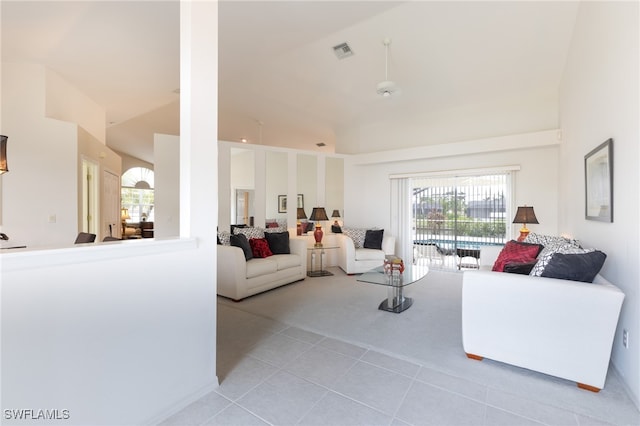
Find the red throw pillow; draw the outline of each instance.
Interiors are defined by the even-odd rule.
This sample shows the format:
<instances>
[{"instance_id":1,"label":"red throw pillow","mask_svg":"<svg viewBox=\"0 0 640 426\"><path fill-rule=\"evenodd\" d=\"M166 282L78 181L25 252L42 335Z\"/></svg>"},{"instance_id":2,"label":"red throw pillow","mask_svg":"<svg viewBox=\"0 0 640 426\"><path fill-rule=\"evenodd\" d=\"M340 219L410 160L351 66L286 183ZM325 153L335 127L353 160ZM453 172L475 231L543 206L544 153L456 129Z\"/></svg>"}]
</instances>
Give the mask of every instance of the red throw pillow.
<instances>
[{"instance_id":1,"label":"red throw pillow","mask_svg":"<svg viewBox=\"0 0 640 426\"><path fill-rule=\"evenodd\" d=\"M511 240L503 248L493 266L492 271L504 272L504 266L508 263L525 263L534 261L541 250L542 246L537 244L524 243Z\"/></svg>"},{"instance_id":2,"label":"red throw pillow","mask_svg":"<svg viewBox=\"0 0 640 426\"><path fill-rule=\"evenodd\" d=\"M253 257L258 258L265 258L273 255L269 247L268 242L265 238L251 238L249 241L252 251Z\"/></svg>"}]
</instances>

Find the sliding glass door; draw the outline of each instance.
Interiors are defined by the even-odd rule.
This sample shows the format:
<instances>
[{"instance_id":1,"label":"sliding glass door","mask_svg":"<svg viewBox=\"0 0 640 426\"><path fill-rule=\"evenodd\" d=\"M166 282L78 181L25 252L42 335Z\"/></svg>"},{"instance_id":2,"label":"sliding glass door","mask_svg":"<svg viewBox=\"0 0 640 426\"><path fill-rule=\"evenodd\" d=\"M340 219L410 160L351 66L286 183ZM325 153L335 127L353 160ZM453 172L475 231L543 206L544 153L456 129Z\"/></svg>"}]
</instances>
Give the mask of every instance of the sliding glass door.
<instances>
[{"instance_id":1,"label":"sliding glass door","mask_svg":"<svg viewBox=\"0 0 640 426\"><path fill-rule=\"evenodd\" d=\"M511 183L510 172L502 172L494 174L471 175L465 176L425 176L410 178L412 214L413 263L426 263L433 267L454 268L477 267L480 247L484 245L504 244L507 233L507 218L511 217L510 206Z\"/></svg>"}]
</instances>

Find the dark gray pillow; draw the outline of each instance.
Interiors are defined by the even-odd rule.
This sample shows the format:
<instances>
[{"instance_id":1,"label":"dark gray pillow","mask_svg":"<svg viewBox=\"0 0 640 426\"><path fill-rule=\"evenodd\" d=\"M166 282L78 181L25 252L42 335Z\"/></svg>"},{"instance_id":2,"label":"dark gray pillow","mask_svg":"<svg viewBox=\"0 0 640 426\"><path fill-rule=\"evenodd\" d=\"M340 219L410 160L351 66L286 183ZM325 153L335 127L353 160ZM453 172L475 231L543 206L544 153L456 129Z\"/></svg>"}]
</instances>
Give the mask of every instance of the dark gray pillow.
<instances>
[{"instance_id":1,"label":"dark gray pillow","mask_svg":"<svg viewBox=\"0 0 640 426\"><path fill-rule=\"evenodd\" d=\"M510 273L529 275L536 263L536 261L531 262L521 263L507 263L504 267L503 272Z\"/></svg>"},{"instance_id":2,"label":"dark gray pillow","mask_svg":"<svg viewBox=\"0 0 640 426\"><path fill-rule=\"evenodd\" d=\"M268 243L270 249L273 254L290 254L289 236L289 232L287 231L285 232L281 232L275 233L265 232L265 237Z\"/></svg>"},{"instance_id":3,"label":"dark gray pillow","mask_svg":"<svg viewBox=\"0 0 640 426\"><path fill-rule=\"evenodd\" d=\"M595 251L578 254L570 254L554 253L541 275L543 277L557 278L591 283L602 267L607 255L600 251Z\"/></svg>"},{"instance_id":4,"label":"dark gray pillow","mask_svg":"<svg viewBox=\"0 0 640 426\"><path fill-rule=\"evenodd\" d=\"M382 250L382 246L383 234L384 230L367 230L365 234L365 238L363 246L365 248Z\"/></svg>"},{"instance_id":5,"label":"dark gray pillow","mask_svg":"<svg viewBox=\"0 0 640 426\"><path fill-rule=\"evenodd\" d=\"M245 260L249 260L253 258L253 254L249 242L244 234L236 234L230 236L230 245L233 246L238 247L242 249L245 257Z\"/></svg>"}]
</instances>

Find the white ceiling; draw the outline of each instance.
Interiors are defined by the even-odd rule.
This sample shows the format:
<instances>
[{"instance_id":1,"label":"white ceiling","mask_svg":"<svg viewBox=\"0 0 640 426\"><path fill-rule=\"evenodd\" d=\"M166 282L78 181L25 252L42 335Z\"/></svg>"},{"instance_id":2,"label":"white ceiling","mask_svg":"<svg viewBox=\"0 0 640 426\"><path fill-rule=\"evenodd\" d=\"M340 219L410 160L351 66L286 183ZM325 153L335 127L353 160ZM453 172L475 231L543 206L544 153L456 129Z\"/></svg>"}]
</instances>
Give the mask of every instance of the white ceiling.
<instances>
[{"instance_id":1,"label":"white ceiling","mask_svg":"<svg viewBox=\"0 0 640 426\"><path fill-rule=\"evenodd\" d=\"M567 2L349 1L223 1L219 3L219 139L233 141L247 138L252 143L337 152L362 152L368 149L353 135L382 126L390 132L412 127L418 134L428 134L441 142L465 136L496 136L484 133L507 131L533 131L553 124L556 112L548 106L557 103L557 93L577 11L577 2ZM45 64L107 109L107 145L117 150L153 163L152 133L179 134L179 96L173 91L179 87L179 5L177 1L34 2L2 0L2 60L25 60ZM444 111L480 111L484 106L501 104L536 117L534 110L549 109L546 119L515 119L516 125L491 129L469 124L467 134L454 129L437 129L434 117L444 117ZM388 100L376 95L376 84L385 78L385 53L382 39L390 37L389 76L402 91ZM336 59L331 46L348 41L355 55L342 60ZM373 133L368 150L382 150L387 139L376 142ZM403 146L425 143L419 140L403 141ZM315 146L320 141L328 145L322 149Z\"/></svg>"}]
</instances>

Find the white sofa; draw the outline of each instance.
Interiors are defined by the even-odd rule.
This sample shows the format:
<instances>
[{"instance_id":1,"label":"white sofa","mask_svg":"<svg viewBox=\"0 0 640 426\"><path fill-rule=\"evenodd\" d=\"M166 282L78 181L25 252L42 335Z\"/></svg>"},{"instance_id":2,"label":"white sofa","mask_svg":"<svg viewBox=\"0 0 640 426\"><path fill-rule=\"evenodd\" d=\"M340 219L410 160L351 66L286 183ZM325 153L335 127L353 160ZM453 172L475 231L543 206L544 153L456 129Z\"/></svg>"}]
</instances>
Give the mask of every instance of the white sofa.
<instances>
[{"instance_id":1,"label":"white sofa","mask_svg":"<svg viewBox=\"0 0 640 426\"><path fill-rule=\"evenodd\" d=\"M254 258L246 261L243 251L240 247L221 245L217 245L217 294L238 301L242 299L286 284L305 279L307 267L307 249L305 240L291 238L289 242L291 254L279 254L263 258Z\"/></svg>"},{"instance_id":2,"label":"white sofa","mask_svg":"<svg viewBox=\"0 0 640 426\"><path fill-rule=\"evenodd\" d=\"M481 250L481 270L464 272L462 295L462 334L464 350L469 358L480 359L487 358L577 382L579 387L597 392L604 387L611 351L624 294L615 286L598 274L593 283L587 283L502 272L491 272L490 268L500 251L500 247L488 247Z\"/></svg>"},{"instance_id":3,"label":"white sofa","mask_svg":"<svg viewBox=\"0 0 640 426\"><path fill-rule=\"evenodd\" d=\"M362 248L356 248L352 239L346 235L342 234L336 234L339 248L338 261L338 265L342 270L348 274L358 274L366 272L371 269L380 266L384 263L385 255L392 255L395 251L395 237L388 235L384 233L382 243L382 250Z\"/></svg>"}]
</instances>

